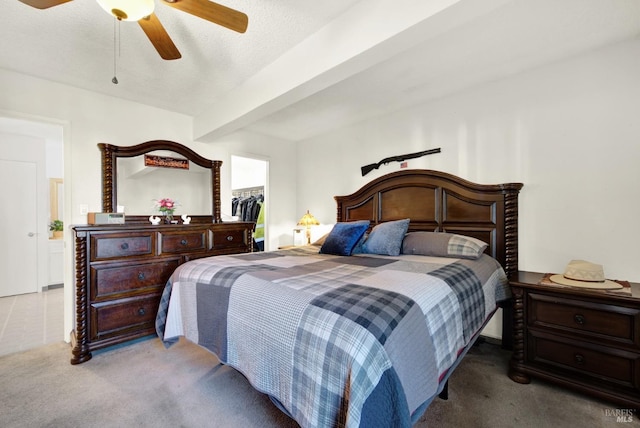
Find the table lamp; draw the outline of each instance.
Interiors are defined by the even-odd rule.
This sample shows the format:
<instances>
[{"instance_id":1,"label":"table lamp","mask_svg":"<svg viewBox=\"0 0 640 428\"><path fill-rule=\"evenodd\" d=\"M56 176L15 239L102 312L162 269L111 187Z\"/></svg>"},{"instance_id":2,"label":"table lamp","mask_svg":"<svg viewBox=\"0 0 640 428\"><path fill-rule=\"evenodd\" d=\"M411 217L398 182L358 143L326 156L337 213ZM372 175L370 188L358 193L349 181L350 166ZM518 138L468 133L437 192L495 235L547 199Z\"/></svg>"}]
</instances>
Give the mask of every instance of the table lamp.
<instances>
[{"instance_id":1,"label":"table lamp","mask_svg":"<svg viewBox=\"0 0 640 428\"><path fill-rule=\"evenodd\" d=\"M316 225L320 224L318 220L307 210L306 214L304 214L302 218L298 221L297 226L304 226L306 229L307 245L311 244L311 240L310 227Z\"/></svg>"}]
</instances>

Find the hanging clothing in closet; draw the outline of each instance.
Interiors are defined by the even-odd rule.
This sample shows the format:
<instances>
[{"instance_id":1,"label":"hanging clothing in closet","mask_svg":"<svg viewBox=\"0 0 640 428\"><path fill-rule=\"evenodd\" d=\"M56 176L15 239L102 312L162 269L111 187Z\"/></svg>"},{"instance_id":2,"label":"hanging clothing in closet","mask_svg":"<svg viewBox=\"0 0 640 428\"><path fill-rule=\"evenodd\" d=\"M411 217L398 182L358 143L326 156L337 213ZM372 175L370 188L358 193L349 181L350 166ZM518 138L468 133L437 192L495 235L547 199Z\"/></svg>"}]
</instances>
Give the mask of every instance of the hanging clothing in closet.
<instances>
[{"instance_id":1,"label":"hanging clothing in closet","mask_svg":"<svg viewBox=\"0 0 640 428\"><path fill-rule=\"evenodd\" d=\"M247 196L234 196L232 200L232 215L237 216L242 221L257 223L254 230L254 251L264 251L264 214L263 210L264 202L264 198L262 194L252 195Z\"/></svg>"},{"instance_id":2,"label":"hanging clothing in closet","mask_svg":"<svg viewBox=\"0 0 640 428\"><path fill-rule=\"evenodd\" d=\"M260 205L264 199L262 195L252 196L254 195L246 197L234 197L232 201L232 207L233 213L231 215L238 216L241 221L253 222L257 221L260 209Z\"/></svg>"},{"instance_id":3,"label":"hanging clothing in closet","mask_svg":"<svg viewBox=\"0 0 640 428\"><path fill-rule=\"evenodd\" d=\"M264 237L265 233L264 214L264 204L263 200L258 202L259 208L259 213L256 221L254 233L253 234L255 243L258 251L264 251Z\"/></svg>"}]
</instances>

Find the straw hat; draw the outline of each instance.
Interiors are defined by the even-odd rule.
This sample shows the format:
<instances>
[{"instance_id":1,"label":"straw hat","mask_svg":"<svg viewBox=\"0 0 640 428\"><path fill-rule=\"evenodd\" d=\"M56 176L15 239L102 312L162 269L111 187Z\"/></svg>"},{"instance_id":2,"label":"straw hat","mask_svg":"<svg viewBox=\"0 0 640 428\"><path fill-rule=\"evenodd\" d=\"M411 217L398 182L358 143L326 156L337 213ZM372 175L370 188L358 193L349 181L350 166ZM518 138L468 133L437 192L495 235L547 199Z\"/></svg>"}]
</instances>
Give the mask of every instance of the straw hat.
<instances>
[{"instance_id":1,"label":"straw hat","mask_svg":"<svg viewBox=\"0 0 640 428\"><path fill-rule=\"evenodd\" d=\"M610 280L606 280L604 276L604 271L602 265L592 263L582 260L571 260L567 266L564 273L550 276L550 280L556 283L565 285L596 289L615 289L622 288L622 285Z\"/></svg>"}]
</instances>

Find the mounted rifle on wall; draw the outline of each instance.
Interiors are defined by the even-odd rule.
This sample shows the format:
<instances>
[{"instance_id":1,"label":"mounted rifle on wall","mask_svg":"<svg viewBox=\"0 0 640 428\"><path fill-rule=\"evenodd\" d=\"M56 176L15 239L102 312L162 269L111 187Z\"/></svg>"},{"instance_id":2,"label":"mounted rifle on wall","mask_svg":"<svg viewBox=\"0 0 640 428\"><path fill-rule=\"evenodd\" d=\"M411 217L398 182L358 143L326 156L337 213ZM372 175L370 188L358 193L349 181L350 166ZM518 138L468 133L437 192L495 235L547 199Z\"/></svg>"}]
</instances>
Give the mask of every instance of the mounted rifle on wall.
<instances>
[{"instance_id":1,"label":"mounted rifle on wall","mask_svg":"<svg viewBox=\"0 0 640 428\"><path fill-rule=\"evenodd\" d=\"M401 162L410 159L418 158L423 156L442 152L441 151L441 148L437 148L424 151L402 155L385 158L378 162L361 167L362 176L364 176L370 172L374 169L378 169L381 165L390 163L391 162Z\"/></svg>"}]
</instances>

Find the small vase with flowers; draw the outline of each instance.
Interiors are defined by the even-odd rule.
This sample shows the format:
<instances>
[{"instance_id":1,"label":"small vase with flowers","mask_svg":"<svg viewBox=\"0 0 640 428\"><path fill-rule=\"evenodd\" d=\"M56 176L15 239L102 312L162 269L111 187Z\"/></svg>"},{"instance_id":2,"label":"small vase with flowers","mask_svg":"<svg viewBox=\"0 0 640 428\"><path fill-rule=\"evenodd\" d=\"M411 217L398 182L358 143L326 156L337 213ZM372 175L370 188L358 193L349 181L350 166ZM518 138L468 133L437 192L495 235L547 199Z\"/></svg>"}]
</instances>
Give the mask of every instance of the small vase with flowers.
<instances>
[{"instance_id":1,"label":"small vase with flowers","mask_svg":"<svg viewBox=\"0 0 640 428\"><path fill-rule=\"evenodd\" d=\"M171 198L163 198L155 201L156 209L163 215L165 224L170 224L174 223L173 215L176 208L179 204Z\"/></svg>"}]
</instances>

